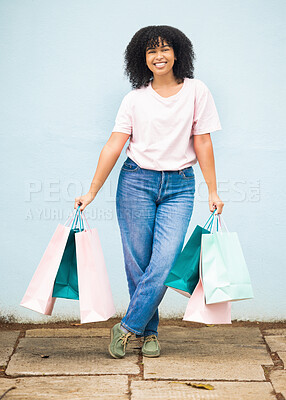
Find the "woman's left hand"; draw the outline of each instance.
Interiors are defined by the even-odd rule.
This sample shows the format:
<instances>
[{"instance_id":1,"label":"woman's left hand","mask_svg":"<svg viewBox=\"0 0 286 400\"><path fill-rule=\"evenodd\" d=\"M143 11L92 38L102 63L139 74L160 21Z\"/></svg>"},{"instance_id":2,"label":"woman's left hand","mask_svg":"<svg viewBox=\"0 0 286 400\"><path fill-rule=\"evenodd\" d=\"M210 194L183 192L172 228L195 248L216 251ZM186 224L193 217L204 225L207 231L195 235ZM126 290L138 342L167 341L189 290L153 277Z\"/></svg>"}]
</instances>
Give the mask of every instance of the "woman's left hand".
<instances>
[{"instance_id":1,"label":"woman's left hand","mask_svg":"<svg viewBox=\"0 0 286 400\"><path fill-rule=\"evenodd\" d=\"M213 192L215 193L209 193L209 206L210 212L213 212L216 208L217 210L215 214L215 215L223 213L222 212L222 210L224 206L224 204L218 195L217 192Z\"/></svg>"}]
</instances>

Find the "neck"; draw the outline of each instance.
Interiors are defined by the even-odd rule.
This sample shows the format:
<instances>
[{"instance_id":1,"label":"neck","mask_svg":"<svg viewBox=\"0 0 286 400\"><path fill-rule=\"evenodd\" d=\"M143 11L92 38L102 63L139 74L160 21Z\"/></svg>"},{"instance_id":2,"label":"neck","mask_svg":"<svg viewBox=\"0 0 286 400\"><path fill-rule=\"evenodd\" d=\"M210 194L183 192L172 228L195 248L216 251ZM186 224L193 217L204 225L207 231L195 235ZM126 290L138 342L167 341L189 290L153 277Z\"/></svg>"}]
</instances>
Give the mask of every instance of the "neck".
<instances>
[{"instance_id":1,"label":"neck","mask_svg":"<svg viewBox=\"0 0 286 400\"><path fill-rule=\"evenodd\" d=\"M155 86L156 88L161 87L167 87L172 86L178 83L173 73L173 71L169 71L171 72L167 74L162 76L158 75L153 75L153 80L152 85L153 89Z\"/></svg>"}]
</instances>

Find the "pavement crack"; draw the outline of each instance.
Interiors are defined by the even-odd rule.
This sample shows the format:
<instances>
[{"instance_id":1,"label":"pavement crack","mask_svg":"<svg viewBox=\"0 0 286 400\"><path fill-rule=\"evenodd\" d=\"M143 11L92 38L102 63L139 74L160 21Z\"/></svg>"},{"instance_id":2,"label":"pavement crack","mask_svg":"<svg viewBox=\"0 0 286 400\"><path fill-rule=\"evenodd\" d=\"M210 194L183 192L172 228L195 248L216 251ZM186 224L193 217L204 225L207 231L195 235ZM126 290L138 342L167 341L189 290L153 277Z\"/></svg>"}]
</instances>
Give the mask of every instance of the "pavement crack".
<instances>
[{"instance_id":1,"label":"pavement crack","mask_svg":"<svg viewBox=\"0 0 286 400\"><path fill-rule=\"evenodd\" d=\"M9 362L10 362L12 357L15 353L17 349L19 342L21 338L25 337L26 333L26 331L21 329L17 339L16 340L14 344L12 353L9 355L8 360L5 366L3 372L5 377L7 376L6 373L6 369L8 368ZM1 396L0 399L2 398Z\"/></svg>"},{"instance_id":2,"label":"pavement crack","mask_svg":"<svg viewBox=\"0 0 286 400\"><path fill-rule=\"evenodd\" d=\"M8 392L14 389L16 389L16 387L14 386L12 387L7 390L0 396L0 400L4 398Z\"/></svg>"},{"instance_id":3,"label":"pavement crack","mask_svg":"<svg viewBox=\"0 0 286 400\"><path fill-rule=\"evenodd\" d=\"M265 333L264 333L262 328L260 327L259 326L262 337L262 339L266 347L266 349L270 356L273 363L273 365L261 365L262 369L263 367L264 374L266 381L270 383L273 389L272 394L275 395L276 399L279 400L285 400L285 397L280 393L276 392L275 388L270 378L271 371L284 369L284 364L277 352L272 352L268 344L265 339Z\"/></svg>"}]
</instances>

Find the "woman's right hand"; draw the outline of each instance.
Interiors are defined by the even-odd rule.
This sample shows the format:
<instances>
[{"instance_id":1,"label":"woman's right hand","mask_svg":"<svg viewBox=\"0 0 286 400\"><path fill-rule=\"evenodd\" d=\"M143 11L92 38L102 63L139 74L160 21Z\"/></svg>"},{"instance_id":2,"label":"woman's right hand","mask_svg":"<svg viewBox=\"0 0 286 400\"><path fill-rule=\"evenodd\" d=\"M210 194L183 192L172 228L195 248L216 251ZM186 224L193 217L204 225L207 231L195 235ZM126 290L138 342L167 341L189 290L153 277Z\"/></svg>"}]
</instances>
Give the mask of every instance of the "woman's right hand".
<instances>
[{"instance_id":1,"label":"woman's right hand","mask_svg":"<svg viewBox=\"0 0 286 400\"><path fill-rule=\"evenodd\" d=\"M74 208L77 209L79 205L80 207L80 211L83 211L87 205L91 203L94 200L95 196L90 192L88 192L88 193L82 196L75 198L75 201Z\"/></svg>"}]
</instances>

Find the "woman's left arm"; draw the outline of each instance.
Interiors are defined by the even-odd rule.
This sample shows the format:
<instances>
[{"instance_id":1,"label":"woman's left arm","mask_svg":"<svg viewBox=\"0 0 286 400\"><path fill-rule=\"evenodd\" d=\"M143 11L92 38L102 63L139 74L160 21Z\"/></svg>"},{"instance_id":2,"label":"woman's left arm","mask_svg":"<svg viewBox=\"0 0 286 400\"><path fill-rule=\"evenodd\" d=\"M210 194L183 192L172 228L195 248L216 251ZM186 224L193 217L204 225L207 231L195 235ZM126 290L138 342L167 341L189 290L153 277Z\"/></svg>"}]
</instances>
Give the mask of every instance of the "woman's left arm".
<instances>
[{"instance_id":1,"label":"woman's left arm","mask_svg":"<svg viewBox=\"0 0 286 400\"><path fill-rule=\"evenodd\" d=\"M221 214L224 204L217 194L217 188L214 157L213 148L210 133L206 133L208 134L193 135L194 141L194 148L196 155L198 161L203 175L206 183L208 187L209 197L209 208L212 213L217 208L216 214Z\"/></svg>"}]
</instances>

